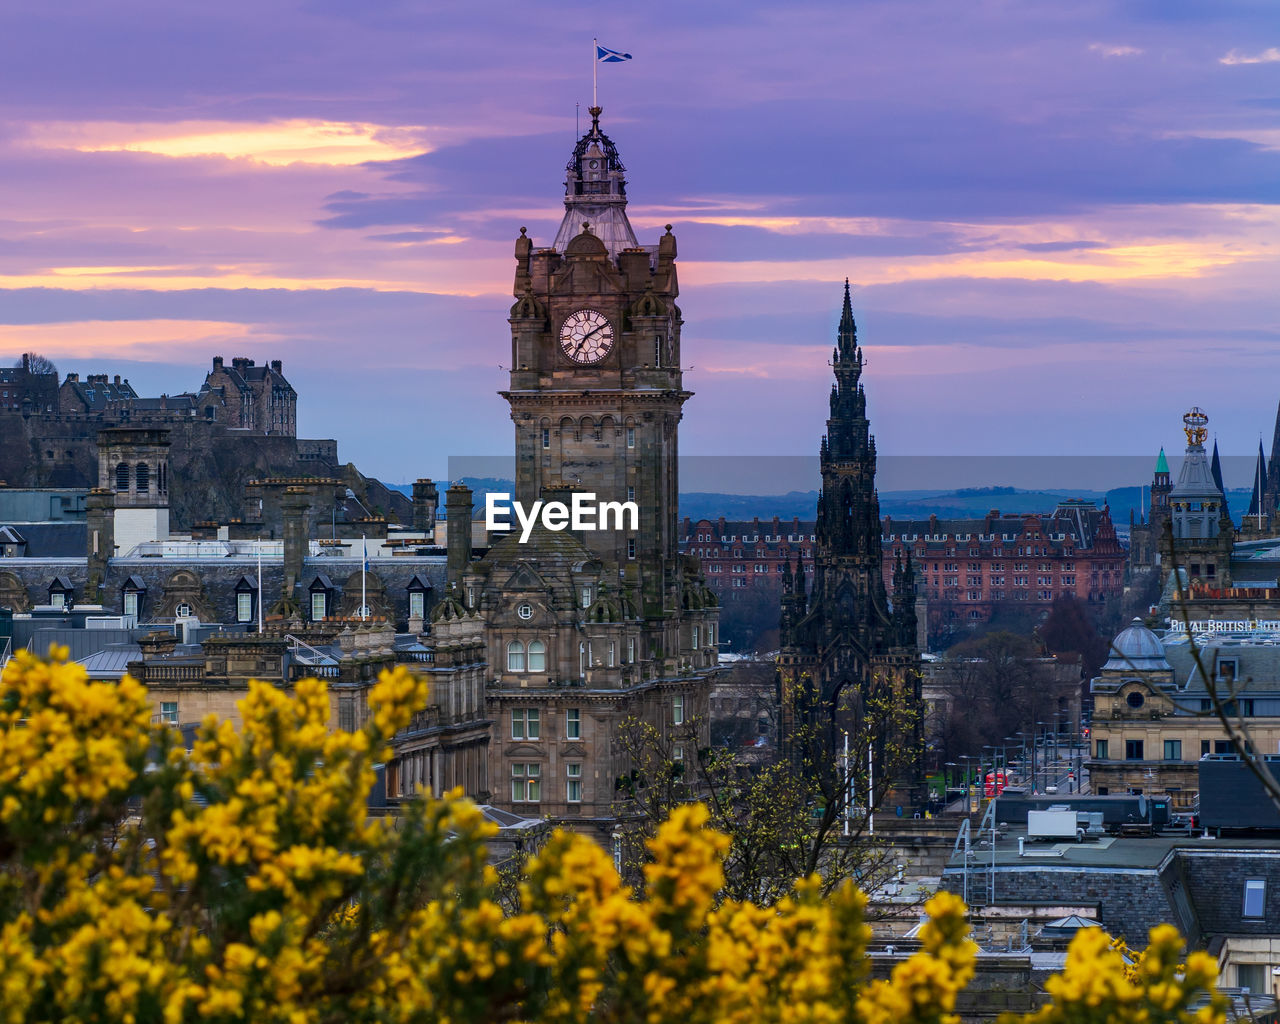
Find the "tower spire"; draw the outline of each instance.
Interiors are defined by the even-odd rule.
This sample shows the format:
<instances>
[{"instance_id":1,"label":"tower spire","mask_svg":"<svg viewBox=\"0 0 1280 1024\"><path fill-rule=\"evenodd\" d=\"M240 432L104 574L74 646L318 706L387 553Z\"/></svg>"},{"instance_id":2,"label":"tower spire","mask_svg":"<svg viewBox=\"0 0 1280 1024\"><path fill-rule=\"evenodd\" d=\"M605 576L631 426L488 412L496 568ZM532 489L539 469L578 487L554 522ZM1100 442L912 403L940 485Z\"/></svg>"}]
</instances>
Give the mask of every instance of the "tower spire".
<instances>
[{"instance_id":1,"label":"tower spire","mask_svg":"<svg viewBox=\"0 0 1280 1024\"><path fill-rule=\"evenodd\" d=\"M593 233L603 241L612 259L625 249L638 247L638 242L626 214L627 203L625 169L614 143L600 128L601 106L594 104L589 108L591 127L577 142L566 167L564 215L552 246L557 252L564 253L570 241L582 232L585 223L589 223Z\"/></svg>"},{"instance_id":2,"label":"tower spire","mask_svg":"<svg viewBox=\"0 0 1280 1024\"><path fill-rule=\"evenodd\" d=\"M854 361L857 357L857 349L856 326L853 315L849 279L846 277L844 292L842 313L839 325L837 350L839 361Z\"/></svg>"}]
</instances>

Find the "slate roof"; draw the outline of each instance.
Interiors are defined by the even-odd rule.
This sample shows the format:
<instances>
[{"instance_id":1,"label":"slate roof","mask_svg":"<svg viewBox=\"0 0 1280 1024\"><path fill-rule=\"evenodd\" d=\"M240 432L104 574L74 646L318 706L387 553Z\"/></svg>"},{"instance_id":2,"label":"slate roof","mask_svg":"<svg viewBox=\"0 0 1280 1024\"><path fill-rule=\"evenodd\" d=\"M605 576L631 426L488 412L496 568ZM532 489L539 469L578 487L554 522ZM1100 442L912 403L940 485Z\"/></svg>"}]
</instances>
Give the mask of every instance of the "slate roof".
<instances>
[{"instance_id":1,"label":"slate roof","mask_svg":"<svg viewBox=\"0 0 1280 1024\"><path fill-rule=\"evenodd\" d=\"M62 522L51 521L47 522L14 524L12 528L16 530L27 544L25 556L29 558L64 558L85 557L87 546L87 524L83 522L68 521Z\"/></svg>"},{"instance_id":2,"label":"slate roof","mask_svg":"<svg viewBox=\"0 0 1280 1024\"><path fill-rule=\"evenodd\" d=\"M126 674L129 662L141 659L141 648L137 643L110 645L78 661L83 666L92 679L100 680L117 679Z\"/></svg>"}]
</instances>

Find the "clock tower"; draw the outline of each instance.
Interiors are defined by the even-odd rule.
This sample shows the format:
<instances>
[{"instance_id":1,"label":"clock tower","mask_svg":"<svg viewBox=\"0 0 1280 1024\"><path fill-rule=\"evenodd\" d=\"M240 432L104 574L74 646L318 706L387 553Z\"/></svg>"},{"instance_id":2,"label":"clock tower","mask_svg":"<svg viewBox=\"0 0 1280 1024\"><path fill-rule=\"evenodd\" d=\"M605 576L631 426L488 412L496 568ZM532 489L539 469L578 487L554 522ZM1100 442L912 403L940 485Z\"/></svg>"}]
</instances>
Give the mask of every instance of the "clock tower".
<instances>
[{"instance_id":1,"label":"clock tower","mask_svg":"<svg viewBox=\"0 0 1280 1024\"><path fill-rule=\"evenodd\" d=\"M634 593L647 619L679 607L681 578L676 529L678 426L689 392L684 389L680 364L681 315L677 303L676 240L669 226L655 245L640 246L628 220L625 171L614 142L599 128L600 108L593 106L591 129L578 141L567 166L563 218L552 246L537 248L522 227L515 246L514 304L512 308L510 389L504 392L515 427L516 498L525 505L566 491L595 493L597 502L635 502L639 510L639 530L584 531L579 538L601 561L617 566L623 587Z\"/></svg>"}]
</instances>

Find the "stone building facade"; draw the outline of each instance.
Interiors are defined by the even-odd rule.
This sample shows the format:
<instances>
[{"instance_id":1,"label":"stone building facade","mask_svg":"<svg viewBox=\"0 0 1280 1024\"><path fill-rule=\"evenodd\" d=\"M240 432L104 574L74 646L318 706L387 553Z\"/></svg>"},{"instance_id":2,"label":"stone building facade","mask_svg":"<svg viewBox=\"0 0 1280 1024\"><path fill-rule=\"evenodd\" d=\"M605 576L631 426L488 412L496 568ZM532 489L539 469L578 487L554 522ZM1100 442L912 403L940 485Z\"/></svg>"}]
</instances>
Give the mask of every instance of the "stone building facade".
<instances>
[{"instance_id":1,"label":"stone building facade","mask_svg":"<svg viewBox=\"0 0 1280 1024\"><path fill-rule=\"evenodd\" d=\"M190 529L201 523L231 524L245 520L244 484L247 480L311 476L338 478L373 513L408 526L411 511L409 498L340 463L335 440L297 438L297 394L284 375L279 359L260 366L247 357L234 357L229 364L217 356L201 387L178 394L143 397L120 375L68 373L60 386L55 374L32 373L22 367L0 370L0 482L15 487L91 489L99 480L98 434L103 429L120 427L169 430L170 508L175 528Z\"/></svg>"},{"instance_id":2,"label":"stone building facade","mask_svg":"<svg viewBox=\"0 0 1280 1024\"><path fill-rule=\"evenodd\" d=\"M695 560L677 551L677 428L688 393L682 382L675 236L668 229L655 246L640 247L627 221L624 168L593 107L591 128L576 145L567 168L564 222L553 246L536 249L523 228L516 241L510 384L502 394L511 408L517 463L515 498L525 505L590 492L600 501L637 504L639 526L574 532L537 526L523 544L514 531L477 558L471 548L471 492L457 485L446 494L449 588L431 616L438 672L482 688L484 715L491 722L486 785L490 802L527 817L548 815L605 839L618 813L617 781L633 767L619 735L626 720L645 721L673 744L673 757L707 743L707 694L717 663L718 608ZM400 779L436 771L424 749L449 718L446 714L396 743Z\"/></svg>"},{"instance_id":3,"label":"stone building facade","mask_svg":"<svg viewBox=\"0 0 1280 1024\"><path fill-rule=\"evenodd\" d=\"M1280 654L1276 646L1280 631L1194 635L1176 631L1166 632L1162 639L1136 620L1113 640L1111 656L1090 686L1094 704L1090 738L1093 748L1088 767L1094 792L1167 795L1174 809L1187 810L1196 806L1199 795L1198 761L1204 756L1235 753L1230 739L1214 710L1211 686L1245 724L1260 752L1268 754L1280 748Z\"/></svg>"}]
</instances>

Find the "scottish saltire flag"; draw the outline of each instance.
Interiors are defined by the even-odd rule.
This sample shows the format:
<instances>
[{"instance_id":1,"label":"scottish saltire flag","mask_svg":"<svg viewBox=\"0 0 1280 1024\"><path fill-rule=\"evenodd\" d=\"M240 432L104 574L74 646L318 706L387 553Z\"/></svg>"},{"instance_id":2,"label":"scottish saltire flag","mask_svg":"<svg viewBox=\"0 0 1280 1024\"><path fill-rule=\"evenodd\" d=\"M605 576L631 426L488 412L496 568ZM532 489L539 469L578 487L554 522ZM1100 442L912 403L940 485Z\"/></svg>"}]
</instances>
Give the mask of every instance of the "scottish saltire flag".
<instances>
[{"instance_id":1,"label":"scottish saltire flag","mask_svg":"<svg viewBox=\"0 0 1280 1024\"><path fill-rule=\"evenodd\" d=\"M596 43L596 59L598 63L613 63L626 61L632 59L632 54L611 50Z\"/></svg>"}]
</instances>

